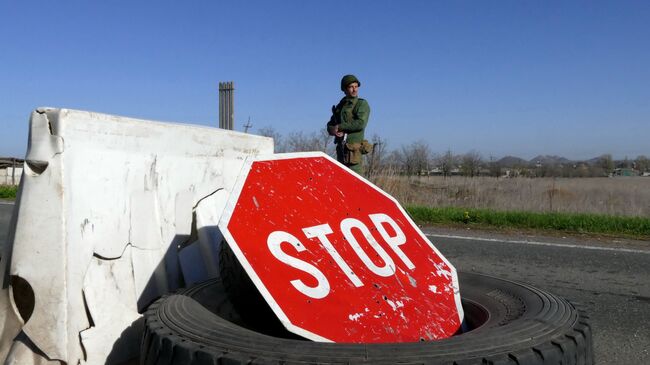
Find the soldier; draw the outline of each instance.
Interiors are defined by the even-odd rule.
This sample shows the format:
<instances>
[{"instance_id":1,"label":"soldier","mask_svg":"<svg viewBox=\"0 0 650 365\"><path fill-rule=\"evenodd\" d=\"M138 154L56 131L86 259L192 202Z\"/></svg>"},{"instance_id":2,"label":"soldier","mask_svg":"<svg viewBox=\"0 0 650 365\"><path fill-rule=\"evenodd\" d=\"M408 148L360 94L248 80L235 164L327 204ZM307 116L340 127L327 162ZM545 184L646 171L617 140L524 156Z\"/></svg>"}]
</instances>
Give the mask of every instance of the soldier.
<instances>
[{"instance_id":1,"label":"soldier","mask_svg":"<svg viewBox=\"0 0 650 365\"><path fill-rule=\"evenodd\" d=\"M370 112L370 108L367 101L358 97L358 90L361 85L360 81L353 75L345 75L341 81L341 90L346 94L336 106L332 106L332 115L330 120L327 124L327 129L330 135L335 136L334 143L336 144L337 160L358 174L362 174L362 155L370 152L373 146L364 139L364 131L367 125Z\"/></svg>"}]
</instances>

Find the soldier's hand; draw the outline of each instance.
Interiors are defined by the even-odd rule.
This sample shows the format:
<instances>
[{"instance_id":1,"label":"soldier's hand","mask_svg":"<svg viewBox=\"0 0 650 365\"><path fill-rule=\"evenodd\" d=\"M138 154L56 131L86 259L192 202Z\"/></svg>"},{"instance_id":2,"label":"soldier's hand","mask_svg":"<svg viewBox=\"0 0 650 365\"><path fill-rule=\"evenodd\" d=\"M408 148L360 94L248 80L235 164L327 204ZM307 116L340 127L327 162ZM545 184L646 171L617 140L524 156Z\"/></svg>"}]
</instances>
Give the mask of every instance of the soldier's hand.
<instances>
[{"instance_id":1,"label":"soldier's hand","mask_svg":"<svg viewBox=\"0 0 650 365\"><path fill-rule=\"evenodd\" d=\"M344 133L344 132L339 131L338 127L340 126L336 125L334 127L334 135L337 137L343 137Z\"/></svg>"}]
</instances>

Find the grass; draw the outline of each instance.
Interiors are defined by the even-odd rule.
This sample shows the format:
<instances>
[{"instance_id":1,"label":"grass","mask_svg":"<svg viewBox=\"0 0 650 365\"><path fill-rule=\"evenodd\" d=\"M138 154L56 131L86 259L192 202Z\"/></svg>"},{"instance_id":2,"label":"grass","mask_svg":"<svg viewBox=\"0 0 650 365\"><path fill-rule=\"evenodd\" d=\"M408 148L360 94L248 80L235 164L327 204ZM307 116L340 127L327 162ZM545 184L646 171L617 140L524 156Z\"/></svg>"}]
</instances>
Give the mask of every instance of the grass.
<instances>
[{"instance_id":1,"label":"grass","mask_svg":"<svg viewBox=\"0 0 650 365\"><path fill-rule=\"evenodd\" d=\"M623 236L640 239L650 239L650 178L584 178L562 179L543 178L531 179L524 178L500 179L485 177L473 178L451 177L406 177L393 174L382 174L371 180L399 200L418 223L431 224L461 224L508 229L529 229ZM0 185L0 199L15 199L18 186Z\"/></svg>"},{"instance_id":2,"label":"grass","mask_svg":"<svg viewBox=\"0 0 650 365\"><path fill-rule=\"evenodd\" d=\"M547 213L516 211L499 211L488 209L478 209L455 207L436 208L421 206L408 206L406 209L416 222L427 224L468 224L489 227L519 229L553 230L574 233L581 233L623 236L639 239L650 239L650 218L642 217L611 216L607 215L583 213L563 213L557 212Z\"/></svg>"},{"instance_id":3,"label":"grass","mask_svg":"<svg viewBox=\"0 0 650 365\"><path fill-rule=\"evenodd\" d=\"M513 229L554 231L558 232L614 236L650 240L650 177L616 178L507 178L480 177L402 176L389 171L383 171L371 178L374 183L396 198L407 210L418 223L445 225L470 225L483 228L508 230Z\"/></svg>"},{"instance_id":4,"label":"grass","mask_svg":"<svg viewBox=\"0 0 650 365\"><path fill-rule=\"evenodd\" d=\"M5 185L0 185L0 199L14 199L16 198L17 186Z\"/></svg>"},{"instance_id":5,"label":"grass","mask_svg":"<svg viewBox=\"0 0 650 365\"><path fill-rule=\"evenodd\" d=\"M491 210L496 211L519 211L549 213L585 213L610 216L650 217L650 177L584 178L506 178L481 177L469 178L456 176L444 178L439 176L408 177L389 173L383 173L371 178L374 183L389 193L406 206L454 207Z\"/></svg>"},{"instance_id":6,"label":"grass","mask_svg":"<svg viewBox=\"0 0 650 365\"><path fill-rule=\"evenodd\" d=\"M650 177L590 178L505 178L479 177L469 178L456 176L450 177L432 176L412 177L402 176L390 171L383 171L371 178L373 182L400 201L419 224L470 225L483 228L541 230L573 233L617 236L648 240L650 236Z\"/></svg>"}]
</instances>

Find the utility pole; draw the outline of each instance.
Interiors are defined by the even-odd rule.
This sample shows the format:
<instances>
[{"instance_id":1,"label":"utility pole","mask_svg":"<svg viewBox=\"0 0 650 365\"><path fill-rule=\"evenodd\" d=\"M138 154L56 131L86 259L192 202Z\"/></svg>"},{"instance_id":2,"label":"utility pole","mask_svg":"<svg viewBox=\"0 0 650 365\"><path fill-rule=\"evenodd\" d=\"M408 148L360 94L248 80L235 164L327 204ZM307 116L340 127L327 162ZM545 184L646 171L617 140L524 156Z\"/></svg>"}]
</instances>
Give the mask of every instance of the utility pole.
<instances>
[{"instance_id":1,"label":"utility pole","mask_svg":"<svg viewBox=\"0 0 650 365\"><path fill-rule=\"evenodd\" d=\"M370 160L367 175L368 178L372 178L378 168L378 161L376 160L375 153L377 148L383 144L384 143L380 141L378 142L373 143L373 147L372 151L370 155Z\"/></svg>"},{"instance_id":2,"label":"utility pole","mask_svg":"<svg viewBox=\"0 0 650 365\"><path fill-rule=\"evenodd\" d=\"M16 185L15 181L16 163L16 159L14 158L12 158L12 185Z\"/></svg>"},{"instance_id":3,"label":"utility pole","mask_svg":"<svg viewBox=\"0 0 650 365\"><path fill-rule=\"evenodd\" d=\"M252 126L250 122L250 117L249 115L247 123L244 126L245 130L244 128L244 133L247 133L250 127L251 128Z\"/></svg>"}]
</instances>

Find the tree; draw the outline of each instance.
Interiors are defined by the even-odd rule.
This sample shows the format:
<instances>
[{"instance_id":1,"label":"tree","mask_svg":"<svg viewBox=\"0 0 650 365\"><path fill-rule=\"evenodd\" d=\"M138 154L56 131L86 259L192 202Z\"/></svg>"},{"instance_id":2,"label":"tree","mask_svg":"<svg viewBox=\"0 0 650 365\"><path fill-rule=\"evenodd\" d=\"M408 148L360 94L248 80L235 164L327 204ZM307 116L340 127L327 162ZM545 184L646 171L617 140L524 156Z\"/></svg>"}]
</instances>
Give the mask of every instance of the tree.
<instances>
[{"instance_id":1,"label":"tree","mask_svg":"<svg viewBox=\"0 0 650 365\"><path fill-rule=\"evenodd\" d=\"M636 169L642 173L647 171L650 167L650 162L646 156L642 155L641 155L636 158L635 163Z\"/></svg>"},{"instance_id":2,"label":"tree","mask_svg":"<svg viewBox=\"0 0 650 365\"><path fill-rule=\"evenodd\" d=\"M383 166L391 171L398 172L402 171L403 166L402 163L403 158L401 152L398 150L392 150L386 155L384 159Z\"/></svg>"},{"instance_id":3,"label":"tree","mask_svg":"<svg viewBox=\"0 0 650 365\"><path fill-rule=\"evenodd\" d=\"M610 174L614 169L614 162L612 157L611 154L604 154L599 157L598 162L598 166L602 168L604 170L605 174Z\"/></svg>"},{"instance_id":4,"label":"tree","mask_svg":"<svg viewBox=\"0 0 650 365\"><path fill-rule=\"evenodd\" d=\"M501 176L502 172L502 168L501 164L497 161L495 161L494 157L490 156L489 168L490 172L490 176L497 177L497 178Z\"/></svg>"},{"instance_id":5,"label":"tree","mask_svg":"<svg viewBox=\"0 0 650 365\"><path fill-rule=\"evenodd\" d=\"M272 138L274 142L274 153L281 153L288 152L282 136L273 127L269 126L265 126L257 130L259 135Z\"/></svg>"},{"instance_id":6,"label":"tree","mask_svg":"<svg viewBox=\"0 0 650 365\"><path fill-rule=\"evenodd\" d=\"M287 152L321 151L329 154L333 154L334 147L332 139L325 130L321 130L307 134L301 131L289 133L285 143Z\"/></svg>"},{"instance_id":7,"label":"tree","mask_svg":"<svg viewBox=\"0 0 650 365\"><path fill-rule=\"evenodd\" d=\"M552 162L547 162L539 164L538 164L536 168L537 170L537 177L556 177L560 175L561 175L562 166Z\"/></svg>"},{"instance_id":8,"label":"tree","mask_svg":"<svg viewBox=\"0 0 650 365\"><path fill-rule=\"evenodd\" d=\"M380 172L385 162L386 156L387 145L387 141L375 133L372 137L371 142L373 145L373 150L371 154L366 155L366 170L367 176L371 177L376 174Z\"/></svg>"},{"instance_id":9,"label":"tree","mask_svg":"<svg viewBox=\"0 0 650 365\"><path fill-rule=\"evenodd\" d=\"M446 177L451 175L451 170L453 169L454 165L454 157L450 149L448 149L439 159L439 165L442 171L443 176Z\"/></svg>"},{"instance_id":10,"label":"tree","mask_svg":"<svg viewBox=\"0 0 650 365\"><path fill-rule=\"evenodd\" d=\"M462 160L461 173L465 176L473 177L478 176L480 167L482 162L482 159L479 153L473 150L462 156Z\"/></svg>"},{"instance_id":11,"label":"tree","mask_svg":"<svg viewBox=\"0 0 650 365\"><path fill-rule=\"evenodd\" d=\"M624 159L622 167L625 168L630 168L632 167L630 162L627 155L626 157L625 155L625 159Z\"/></svg>"},{"instance_id":12,"label":"tree","mask_svg":"<svg viewBox=\"0 0 650 365\"><path fill-rule=\"evenodd\" d=\"M428 173L429 167L429 162L431 158L431 152L428 145L423 141L419 141L408 145L402 146L400 156L402 164L407 175L411 175L420 174L425 171Z\"/></svg>"}]
</instances>

